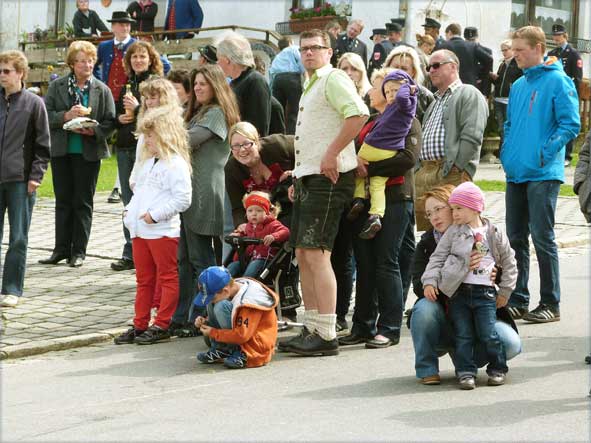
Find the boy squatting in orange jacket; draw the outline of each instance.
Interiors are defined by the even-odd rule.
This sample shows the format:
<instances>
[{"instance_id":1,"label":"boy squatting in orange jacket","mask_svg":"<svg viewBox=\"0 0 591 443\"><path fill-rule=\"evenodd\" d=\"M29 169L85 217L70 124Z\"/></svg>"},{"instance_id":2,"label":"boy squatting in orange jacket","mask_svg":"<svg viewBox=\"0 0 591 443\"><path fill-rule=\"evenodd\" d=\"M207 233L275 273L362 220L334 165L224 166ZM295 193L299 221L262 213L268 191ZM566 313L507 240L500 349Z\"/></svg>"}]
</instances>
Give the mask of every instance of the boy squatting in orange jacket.
<instances>
[{"instance_id":1,"label":"boy squatting in orange jacket","mask_svg":"<svg viewBox=\"0 0 591 443\"><path fill-rule=\"evenodd\" d=\"M263 240L263 244L257 245L249 245L245 252L248 264L244 272L241 274L241 264L236 255L233 262L228 265L228 270L233 277L241 276L257 278L264 268L266 263L276 254L277 248L269 246L274 242L282 243L288 240L290 233L289 229L274 217L271 213L271 203L266 193L255 191L246 195L243 200L244 207L246 211L247 223L242 224L230 235L237 236L244 236Z\"/></svg>"},{"instance_id":2,"label":"boy squatting in orange jacket","mask_svg":"<svg viewBox=\"0 0 591 443\"><path fill-rule=\"evenodd\" d=\"M198 278L200 290L193 303L198 306L207 306L207 318L199 316L195 321L195 326L200 329L204 336L210 337L212 347L206 352L197 353L197 359L202 363L209 364L223 361L225 367L234 369L263 366L271 360L274 350L277 337L277 320L275 309L278 302L277 294L258 281L248 278L233 279L225 267L212 266L203 271Z\"/></svg>"}]
</instances>

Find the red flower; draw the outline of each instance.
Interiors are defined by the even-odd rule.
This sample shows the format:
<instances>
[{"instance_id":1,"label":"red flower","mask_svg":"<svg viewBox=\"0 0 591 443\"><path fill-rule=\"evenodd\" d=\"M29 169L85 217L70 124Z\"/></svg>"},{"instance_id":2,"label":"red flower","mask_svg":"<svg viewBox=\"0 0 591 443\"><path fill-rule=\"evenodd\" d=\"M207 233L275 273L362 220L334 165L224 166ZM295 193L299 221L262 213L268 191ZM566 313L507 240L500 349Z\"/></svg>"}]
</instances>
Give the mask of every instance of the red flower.
<instances>
[{"instance_id":1,"label":"red flower","mask_svg":"<svg viewBox=\"0 0 591 443\"><path fill-rule=\"evenodd\" d=\"M320 12L321 10L321 8L320 7L316 7L314 10L316 11L314 12Z\"/></svg>"},{"instance_id":2,"label":"red flower","mask_svg":"<svg viewBox=\"0 0 591 443\"><path fill-rule=\"evenodd\" d=\"M482 242L483 238L482 234L480 233L475 233L474 238L476 243L477 242Z\"/></svg>"}]
</instances>

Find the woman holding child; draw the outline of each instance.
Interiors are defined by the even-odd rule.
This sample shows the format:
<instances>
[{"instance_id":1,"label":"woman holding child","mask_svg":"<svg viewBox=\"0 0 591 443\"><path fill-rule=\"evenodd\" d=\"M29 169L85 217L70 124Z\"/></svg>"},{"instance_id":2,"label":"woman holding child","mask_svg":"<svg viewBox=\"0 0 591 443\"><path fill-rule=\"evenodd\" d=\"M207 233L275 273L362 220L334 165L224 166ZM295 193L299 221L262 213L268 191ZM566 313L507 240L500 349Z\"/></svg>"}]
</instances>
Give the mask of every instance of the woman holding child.
<instances>
[{"instance_id":1,"label":"woman holding child","mask_svg":"<svg viewBox=\"0 0 591 443\"><path fill-rule=\"evenodd\" d=\"M230 152L228 134L231 127L240 120L238 105L221 69L216 65L203 65L191 72L191 81L192 89L185 118L188 129L192 171L192 202L190 207L181 214L182 225L179 246L179 303L173 319L174 327L183 326L189 321L188 314L190 305L194 297L198 277L203 270L216 264L213 246L213 238L223 234L224 209L224 168Z\"/></svg>"},{"instance_id":2,"label":"woman holding child","mask_svg":"<svg viewBox=\"0 0 591 443\"><path fill-rule=\"evenodd\" d=\"M454 189L454 185L444 185L432 189L424 195L427 220L432 224L433 229L424 233L417 246L412 265L413 289L418 298L413 308L409 321L413 343L415 350L415 366L416 374L422 384L429 385L435 385L440 384L439 368L438 361L439 357L454 349L454 334L451 323L446 314L446 297L440 293L436 302L424 297L424 291L421 279L431 256L435 250L439 241L443 235L453 223L452 210L448 202ZM505 307L501 307L496 310L496 320L494 324L494 328L504 349L506 360L510 360L521 352L521 342L515 324ZM482 343L477 342L474 346L474 362L478 368L484 365L489 361ZM482 256L477 253L471 255L470 268L478 268Z\"/></svg>"}]
</instances>

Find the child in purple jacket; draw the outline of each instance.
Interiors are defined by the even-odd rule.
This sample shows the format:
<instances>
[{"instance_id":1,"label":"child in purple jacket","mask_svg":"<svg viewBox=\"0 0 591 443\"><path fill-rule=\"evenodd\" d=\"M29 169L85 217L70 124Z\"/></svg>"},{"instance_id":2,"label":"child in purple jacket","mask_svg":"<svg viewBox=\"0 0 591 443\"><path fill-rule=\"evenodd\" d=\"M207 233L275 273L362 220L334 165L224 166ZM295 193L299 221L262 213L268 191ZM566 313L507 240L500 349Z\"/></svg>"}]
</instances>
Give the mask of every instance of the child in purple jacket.
<instances>
[{"instance_id":1,"label":"child in purple jacket","mask_svg":"<svg viewBox=\"0 0 591 443\"><path fill-rule=\"evenodd\" d=\"M405 147L405 139L411 127L412 121L415 116L417 103L416 85L413 79L404 71L396 69L386 75L382 85L382 92L388 104L383 114L379 116L375 125L365 139L358 154L362 158L370 162L388 159L393 157ZM384 214L386 205L385 192L385 187L389 177L373 176L369 178L369 191L371 202L369 211L370 215L359 236L364 239L372 239L381 228L381 218ZM353 204L348 219L353 220L364 210L365 186L365 178L357 178Z\"/></svg>"}]
</instances>

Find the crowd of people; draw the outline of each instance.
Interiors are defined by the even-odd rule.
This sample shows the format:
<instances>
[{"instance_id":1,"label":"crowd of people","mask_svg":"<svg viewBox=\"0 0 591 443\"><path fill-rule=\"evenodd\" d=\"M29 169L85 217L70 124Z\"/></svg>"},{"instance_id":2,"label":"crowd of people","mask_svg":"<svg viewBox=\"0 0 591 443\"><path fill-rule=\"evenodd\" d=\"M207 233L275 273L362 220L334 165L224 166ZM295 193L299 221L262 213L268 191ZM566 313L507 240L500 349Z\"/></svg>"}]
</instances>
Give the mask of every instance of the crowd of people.
<instances>
[{"instance_id":1,"label":"crowd of people","mask_svg":"<svg viewBox=\"0 0 591 443\"><path fill-rule=\"evenodd\" d=\"M450 23L443 40L436 20L427 18L416 49L402 42L404 20L394 19L383 29L373 29L374 54L358 38L364 22L353 19L342 34L332 22L327 30L304 31L297 46L286 37L269 68L270 82L257 68L249 40L234 31L222 35L214 44L204 47L193 71L174 70L148 41L132 38L130 30L150 30L149 16L156 4L139 0L109 19L114 38L98 45L78 40L69 45L66 60L71 72L50 83L44 101L24 88L29 65L21 51L0 53L0 148L0 210L9 214L10 239L3 272L1 306L17 306L23 292L28 230L37 189L50 162L55 196L55 246L50 257L39 262L51 266L65 259L72 268L83 266L92 224L93 202L101 161L109 155L109 139L115 148L124 207L122 257L110 265L114 271L136 269L137 288L133 326L114 340L116 344L152 344L177 336L204 334L211 348L196 357L203 364L222 362L231 369L268 364L275 350L308 356L337 355L341 346L361 344L370 349L390 347L399 343L407 295L411 286L418 299L408 314L418 379L425 385L440 384L438 357L450 352L461 389L474 389L477 368L487 365L488 385L504 384L510 360L522 350L515 320L542 323L560 320L559 262L553 231L559 186L564 180L566 147L579 133L578 77L551 54L546 55L546 36L540 27L524 26L501 43L503 58L496 74L492 69L492 52L475 41L477 30ZM277 312L281 297L265 285L259 274L287 241L297 261L303 304L303 327L299 334L277 343ZM485 194L473 183L489 113L490 95L502 138L500 156L506 175L506 234L484 217ZM577 168L575 188L587 219L591 216L588 135ZM248 247L244 256L230 257L228 269L222 266L222 236L251 237L260 243ZM529 274L529 234L537 254L541 278L539 305L530 311ZM85 28L97 26L85 0L78 0ZM553 29L559 48L572 54L559 24ZM346 321L355 280L356 288L352 326ZM293 321L297 313L291 308L282 313ZM415 230L426 232L415 246Z\"/></svg>"}]
</instances>

